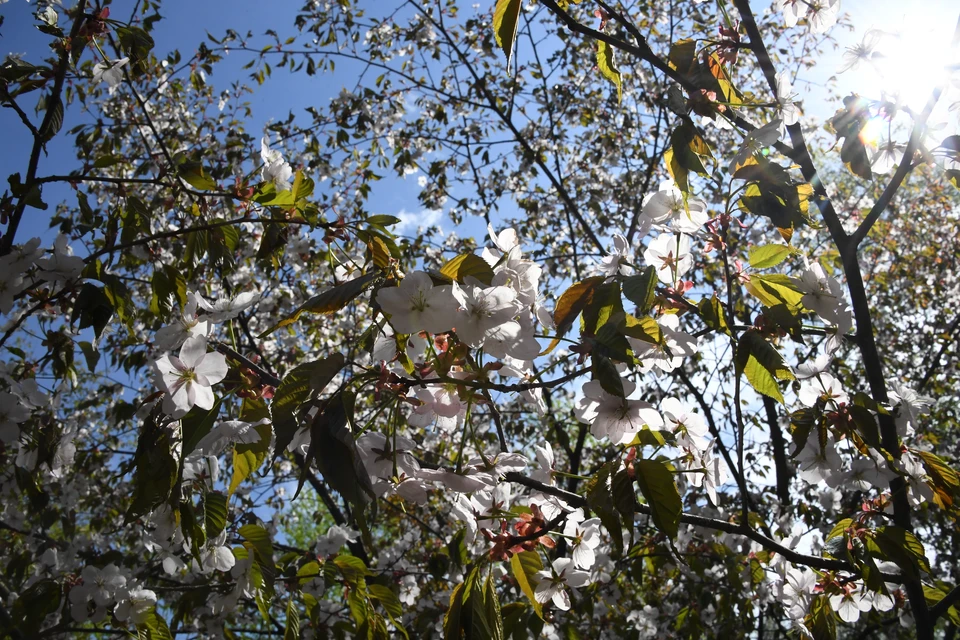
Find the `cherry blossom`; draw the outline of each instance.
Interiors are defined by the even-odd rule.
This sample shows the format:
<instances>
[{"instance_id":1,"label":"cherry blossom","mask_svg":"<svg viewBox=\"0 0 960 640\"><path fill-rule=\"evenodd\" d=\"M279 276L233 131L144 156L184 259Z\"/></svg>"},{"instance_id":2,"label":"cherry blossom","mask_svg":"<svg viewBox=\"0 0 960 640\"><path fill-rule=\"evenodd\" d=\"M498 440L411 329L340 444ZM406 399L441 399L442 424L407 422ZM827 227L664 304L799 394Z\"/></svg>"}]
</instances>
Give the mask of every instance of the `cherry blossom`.
<instances>
[{"instance_id":1,"label":"cherry blossom","mask_svg":"<svg viewBox=\"0 0 960 640\"><path fill-rule=\"evenodd\" d=\"M197 313L199 295L192 291L187 293L187 303L183 308L179 318L169 325L164 326L156 332L154 342L157 349L161 351L167 351L180 347L187 338L193 336L199 336L208 337L210 329L210 324L207 317L200 318Z\"/></svg>"},{"instance_id":2,"label":"cherry blossom","mask_svg":"<svg viewBox=\"0 0 960 640\"><path fill-rule=\"evenodd\" d=\"M877 59L882 56L878 51L879 46L884 35L883 32L877 29L869 29L864 35L860 43L856 44L852 47L847 48L842 57L842 64L837 73L843 73L849 71L856 70L862 62L872 65L876 68Z\"/></svg>"},{"instance_id":3,"label":"cherry blossom","mask_svg":"<svg viewBox=\"0 0 960 640\"><path fill-rule=\"evenodd\" d=\"M288 190L291 188L290 180L293 175L292 167L286 161L283 157L280 151L270 149L270 142L268 136L264 136L261 141L261 158L264 165L261 172L262 180L273 183L279 191Z\"/></svg>"},{"instance_id":4,"label":"cherry blossom","mask_svg":"<svg viewBox=\"0 0 960 640\"><path fill-rule=\"evenodd\" d=\"M691 252L690 236L685 234L663 233L649 243L643 254L644 259L647 264L655 267L659 281L669 286L675 286L678 280L693 267L694 262Z\"/></svg>"},{"instance_id":5,"label":"cherry blossom","mask_svg":"<svg viewBox=\"0 0 960 640\"><path fill-rule=\"evenodd\" d=\"M418 271L406 275L397 287L383 288L377 294L377 302L390 317L391 323L396 331L402 334L414 334L424 330L433 333L443 332L452 328L454 322L452 288L446 285L435 286L430 275L425 272Z\"/></svg>"},{"instance_id":6,"label":"cherry blossom","mask_svg":"<svg viewBox=\"0 0 960 640\"><path fill-rule=\"evenodd\" d=\"M605 256L597 266L597 269L600 274L606 276L611 276L619 274L624 275L629 275L632 271L630 267L621 263L629 258L629 245L625 237L619 234L614 234L613 237L614 248L612 252Z\"/></svg>"},{"instance_id":7,"label":"cherry blossom","mask_svg":"<svg viewBox=\"0 0 960 640\"><path fill-rule=\"evenodd\" d=\"M587 570L592 568L596 560L595 550L601 545L600 531L600 518L585 519L582 509L578 509L568 515L563 533L570 541L572 559L576 567Z\"/></svg>"},{"instance_id":8,"label":"cherry blossom","mask_svg":"<svg viewBox=\"0 0 960 640\"><path fill-rule=\"evenodd\" d=\"M638 400L631 400L613 395L602 389L599 381L594 380L584 384L583 389L584 398L577 403L577 416L580 421L591 423L591 433L598 438L608 438L613 444L624 444L630 442L639 431L645 426L652 430L659 430L664 424L662 416L649 403ZM629 396L635 390L635 384L626 380L622 381L625 396Z\"/></svg>"},{"instance_id":9,"label":"cherry blossom","mask_svg":"<svg viewBox=\"0 0 960 640\"><path fill-rule=\"evenodd\" d=\"M256 304L260 299L260 294L253 291L243 292L232 298L226 298L210 303L200 296L196 295L196 302L205 312L203 319L215 324L222 323L237 317L242 312Z\"/></svg>"},{"instance_id":10,"label":"cherry blossom","mask_svg":"<svg viewBox=\"0 0 960 640\"><path fill-rule=\"evenodd\" d=\"M589 572L574 569L573 560L566 558L558 558L553 561L551 569L538 572L539 582L534 593L537 602L544 603L552 601L557 608L566 611L570 609L571 603L566 587L578 588L589 583Z\"/></svg>"},{"instance_id":11,"label":"cherry blossom","mask_svg":"<svg viewBox=\"0 0 960 640\"><path fill-rule=\"evenodd\" d=\"M155 362L157 385L167 392L164 401L164 412L173 415L183 415L195 405L205 409L212 409L215 399L211 387L222 380L227 374L226 358L220 353L208 353L206 339L201 336L194 336L186 340L180 350L179 357L168 355Z\"/></svg>"},{"instance_id":12,"label":"cherry blossom","mask_svg":"<svg viewBox=\"0 0 960 640\"><path fill-rule=\"evenodd\" d=\"M799 121L800 113L799 109L795 103L796 95L792 91L793 87L790 77L790 73L786 71L782 71L776 75L777 101L779 105L780 118L784 126L791 126L795 124Z\"/></svg>"},{"instance_id":13,"label":"cherry blossom","mask_svg":"<svg viewBox=\"0 0 960 640\"><path fill-rule=\"evenodd\" d=\"M123 81L123 73L122 68L129 63L129 57L125 57L112 61L94 63L92 80L96 84L102 82L106 82L111 92Z\"/></svg>"},{"instance_id":14,"label":"cherry blossom","mask_svg":"<svg viewBox=\"0 0 960 640\"><path fill-rule=\"evenodd\" d=\"M738 151L729 167L730 173L734 173L740 167L745 165L749 159L763 150L779 141L782 135L783 120L778 118L762 126L747 133Z\"/></svg>"}]
</instances>

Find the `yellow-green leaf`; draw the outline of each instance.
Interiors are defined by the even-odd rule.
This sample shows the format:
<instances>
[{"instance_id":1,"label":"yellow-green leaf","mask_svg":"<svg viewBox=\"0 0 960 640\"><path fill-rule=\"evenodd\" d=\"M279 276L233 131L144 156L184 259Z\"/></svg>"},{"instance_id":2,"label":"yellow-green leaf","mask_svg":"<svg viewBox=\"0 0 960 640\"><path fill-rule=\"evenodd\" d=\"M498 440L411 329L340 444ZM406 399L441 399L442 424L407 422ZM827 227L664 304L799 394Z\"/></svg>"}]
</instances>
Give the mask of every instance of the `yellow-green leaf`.
<instances>
[{"instance_id":1,"label":"yellow-green leaf","mask_svg":"<svg viewBox=\"0 0 960 640\"><path fill-rule=\"evenodd\" d=\"M206 173L201 163L189 161L182 164L178 167L178 173L180 177L197 190L205 191L218 189L218 185L216 181Z\"/></svg>"},{"instance_id":2,"label":"yellow-green leaf","mask_svg":"<svg viewBox=\"0 0 960 640\"><path fill-rule=\"evenodd\" d=\"M510 70L519 20L519 16L522 6L522 0L497 0L495 7L493 24L496 42L503 52L507 60L507 68Z\"/></svg>"},{"instance_id":3,"label":"yellow-green leaf","mask_svg":"<svg viewBox=\"0 0 960 640\"><path fill-rule=\"evenodd\" d=\"M457 256L446 263L441 267L440 272L445 277L463 284L466 277L471 276L475 278L485 285L489 286L491 284L494 274L492 267L482 258L472 253L468 253Z\"/></svg>"},{"instance_id":4,"label":"yellow-green leaf","mask_svg":"<svg viewBox=\"0 0 960 640\"><path fill-rule=\"evenodd\" d=\"M523 551L512 556L510 562L513 575L524 594L532 604L534 610L542 620L543 616L541 604L536 600L534 590L540 580L535 576L543 567L541 559L538 553L534 551Z\"/></svg>"},{"instance_id":5,"label":"yellow-green leaf","mask_svg":"<svg viewBox=\"0 0 960 640\"><path fill-rule=\"evenodd\" d=\"M614 49L607 43L603 41L598 41L597 60L598 69L605 78L615 85L617 90L618 104L622 99L622 74L616 66L614 58Z\"/></svg>"},{"instance_id":6,"label":"yellow-green leaf","mask_svg":"<svg viewBox=\"0 0 960 640\"><path fill-rule=\"evenodd\" d=\"M797 253L798 250L788 245L778 244L772 244L752 248L749 253L749 263L751 268L758 269L764 269L776 266L782 262L791 255Z\"/></svg>"},{"instance_id":7,"label":"yellow-green leaf","mask_svg":"<svg viewBox=\"0 0 960 640\"><path fill-rule=\"evenodd\" d=\"M748 381L757 392L772 398L783 404L784 400L778 384L778 380L791 380L795 378L789 367L785 364L782 355L756 330L750 329L742 335L738 344L736 358L736 372L737 376L745 374Z\"/></svg>"}]
</instances>

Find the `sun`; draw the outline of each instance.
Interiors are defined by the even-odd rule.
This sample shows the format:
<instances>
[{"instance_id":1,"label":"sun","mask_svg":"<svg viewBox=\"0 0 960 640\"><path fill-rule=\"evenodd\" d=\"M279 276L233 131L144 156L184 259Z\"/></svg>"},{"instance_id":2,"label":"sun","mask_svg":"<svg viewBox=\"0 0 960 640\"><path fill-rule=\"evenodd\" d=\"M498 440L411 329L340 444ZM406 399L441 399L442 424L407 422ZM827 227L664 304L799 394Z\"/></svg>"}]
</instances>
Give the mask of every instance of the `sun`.
<instances>
[{"instance_id":1,"label":"sun","mask_svg":"<svg viewBox=\"0 0 960 640\"><path fill-rule=\"evenodd\" d=\"M884 17L884 23L856 31L860 41L849 44L843 55L843 66L852 66L838 75L839 86L873 100L882 100L918 113L922 110L936 87L949 85L952 79L960 78L960 45L953 44L959 39L955 34L960 27L957 21L960 11L926 11L921 2L913 14L879 13L878 17Z\"/></svg>"}]
</instances>

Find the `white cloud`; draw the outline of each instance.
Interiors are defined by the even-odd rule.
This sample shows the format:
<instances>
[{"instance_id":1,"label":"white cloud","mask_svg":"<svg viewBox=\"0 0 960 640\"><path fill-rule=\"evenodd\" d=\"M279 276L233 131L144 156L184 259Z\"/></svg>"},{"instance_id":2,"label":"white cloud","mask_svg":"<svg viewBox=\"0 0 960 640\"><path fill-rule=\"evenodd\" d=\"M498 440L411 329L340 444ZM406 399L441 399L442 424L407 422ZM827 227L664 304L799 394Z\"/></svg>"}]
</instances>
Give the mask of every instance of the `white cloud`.
<instances>
[{"instance_id":1,"label":"white cloud","mask_svg":"<svg viewBox=\"0 0 960 640\"><path fill-rule=\"evenodd\" d=\"M395 215L402 220L391 230L396 234L401 235L410 232L415 232L420 228L424 228L438 223L442 214L442 210L431 210L428 209L417 212L409 212L402 210Z\"/></svg>"}]
</instances>

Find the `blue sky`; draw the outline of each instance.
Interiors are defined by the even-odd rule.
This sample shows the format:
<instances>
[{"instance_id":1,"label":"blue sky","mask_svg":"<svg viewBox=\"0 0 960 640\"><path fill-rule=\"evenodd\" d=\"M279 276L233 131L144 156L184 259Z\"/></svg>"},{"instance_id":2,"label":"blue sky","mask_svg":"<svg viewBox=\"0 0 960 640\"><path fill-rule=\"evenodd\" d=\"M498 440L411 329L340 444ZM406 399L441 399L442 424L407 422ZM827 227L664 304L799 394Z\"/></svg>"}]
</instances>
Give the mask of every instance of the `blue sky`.
<instances>
[{"instance_id":1,"label":"blue sky","mask_svg":"<svg viewBox=\"0 0 960 640\"><path fill-rule=\"evenodd\" d=\"M262 34L271 28L282 36L297 34L293 21L302 3L290 1L272 3L268 10L264 3L247 0L166 0L160 9L164 19L158 22L152 34L156 43L155 54L161 59L177 48L186 59L192 54L198 44L207 40L207 28L217 38L229 27L243 35L252 30L251 45L269 42ZM305 75L276 69L267 82L245 98L254 113L245 126L256 137L270 120L284 120L289 111L302 117L307 106L322 107L345 86L352 87L356 80L356 66L338 62L336 75L316 76L305 82ZM0 31L0 55L19 52L26 60L38 61L50 55L50 38L35 30L35 4L13 0L0 6L5 22ZM371 197L372 213L388 213L402 218L401 231L413 232L419 222L440 223L446 230L452 224L435 212L424 212L417 200L418 189L415 175L403 181L388 176ZM2 109L0 113L0 131L4 132L4 153L0 155L0 175L6 188L6 176L18 172L25 174L32 137L12 110ZM51 208L46 211L28 209L18 233L18 243L37 235L49 246L56 237L56 230L49 229L49 217L57 202L74 200L70 187L62 184L49 184L42 195ZM77 112L68 108L61 135L50 143L48 156L42 156L38 175L64 174L78 167L71 142L65 132L80 121ZM247 82L249 71L240 68L251 59L249 54L234 51L214 67L214 75L207 79L217 90L228 88L233 81ZM133 3L121 0L111 6L112 18L121 19L128 15ZM31 117L38 92L21 99L21 106ZM483 226L470 225L482 233Z\"/></svg>"}]
</instances>

